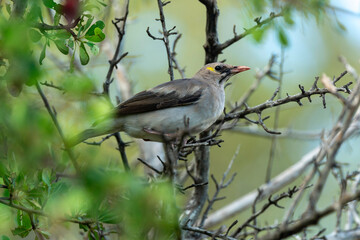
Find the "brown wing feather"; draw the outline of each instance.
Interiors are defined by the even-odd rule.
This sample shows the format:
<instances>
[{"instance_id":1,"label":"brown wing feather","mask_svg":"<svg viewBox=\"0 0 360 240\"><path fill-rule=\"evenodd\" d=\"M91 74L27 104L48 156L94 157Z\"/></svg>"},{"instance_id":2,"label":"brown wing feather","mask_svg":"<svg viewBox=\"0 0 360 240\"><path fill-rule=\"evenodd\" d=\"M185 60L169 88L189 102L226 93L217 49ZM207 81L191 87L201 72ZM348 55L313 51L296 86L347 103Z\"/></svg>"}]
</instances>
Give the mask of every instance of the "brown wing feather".
<instances>
[{"instance_id":1,"label":"brown wing feather","mask_svg":"<svg viewBox=\"0 0 360 240\"><path fill-rule=\"evenodd\" d=\"M115 116L121 116L139 113L143 113L167 108L174 107L189 105L193 104L197 102L201 96L201 89L194 93L196 94L187 95L179 97L179 95L174 91L164 94L156 92L151 91L144 91L137 94L131 98L117 106L115 110Z\"/></svg>"}]
</instances>

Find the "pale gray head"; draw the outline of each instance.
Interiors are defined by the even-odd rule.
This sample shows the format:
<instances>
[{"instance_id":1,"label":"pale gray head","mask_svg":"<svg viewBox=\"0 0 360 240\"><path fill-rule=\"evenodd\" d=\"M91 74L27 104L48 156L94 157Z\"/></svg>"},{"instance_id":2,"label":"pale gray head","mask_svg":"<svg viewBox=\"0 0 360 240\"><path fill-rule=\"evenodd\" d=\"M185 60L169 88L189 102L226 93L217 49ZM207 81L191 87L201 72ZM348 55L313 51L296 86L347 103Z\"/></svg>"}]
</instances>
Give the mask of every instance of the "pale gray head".
<instances>
[{"instance_id":1,"label":"pale gray head","mask_svg":"<svg viewBox=\"0 0 360 240\"><path fill-rule=\"evenodd\" d=\"M213 63L211 63L207 64L200 69L194 76L194 78L207 80L208 81L212 81L218 84L223 84L231 77L238 73L249 70L250 68L246 66L233 66L228 64L217 62Z\"/></svg>"}]
</instances>

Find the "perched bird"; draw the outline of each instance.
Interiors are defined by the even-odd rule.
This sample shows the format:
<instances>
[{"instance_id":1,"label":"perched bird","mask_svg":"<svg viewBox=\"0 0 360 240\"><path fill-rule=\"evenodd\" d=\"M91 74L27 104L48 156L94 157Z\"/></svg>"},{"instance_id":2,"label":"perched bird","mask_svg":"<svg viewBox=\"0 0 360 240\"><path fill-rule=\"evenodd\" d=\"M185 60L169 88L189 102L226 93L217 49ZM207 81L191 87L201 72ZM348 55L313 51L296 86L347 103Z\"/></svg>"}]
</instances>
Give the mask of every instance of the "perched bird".
<instances>
[{"instance_id":1,"label":"perched bird","mask_svg":"<svg viewBox=\"0 0 360 240\"><path fill-rule=\"evenodd\" d=\"M151 89L140 92L129 99L116 106L108 116L94 124L91 128L82 132L68 141L68 146L71 147L89 138L121 131L125 132L132 137L139 138L150 141L154 141L163 142L164 136L175 138L178 134L185 130L192 134L197 134L207 129L219 118L223 111L225 103L225 97L224 86L227 80L236 74L251 69L246 66L232 66L224 63L215 62L206 65L199 70L192 78L175 80L161 84Z\"/></svg>"}]
</instances>

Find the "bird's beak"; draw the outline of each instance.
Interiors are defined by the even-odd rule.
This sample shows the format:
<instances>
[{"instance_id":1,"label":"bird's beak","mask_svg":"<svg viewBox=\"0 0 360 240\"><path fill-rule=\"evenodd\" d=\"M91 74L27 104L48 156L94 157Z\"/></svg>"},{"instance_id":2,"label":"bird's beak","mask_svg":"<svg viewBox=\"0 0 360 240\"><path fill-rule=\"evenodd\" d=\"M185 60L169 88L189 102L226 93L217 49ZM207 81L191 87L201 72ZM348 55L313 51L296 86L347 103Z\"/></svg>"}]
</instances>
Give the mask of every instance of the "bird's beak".
<instances>
[{"instance_id":1,"label":"bird's beak","mask_svg":"<svg viewBox=\"0 0 360 240\"><path fill-rule=\"evenodd\" d=\"M250 67L244 66L235 66L230 70L231 74L235 74L245 71L250 70Z\"/></svg>"}]
</instances>

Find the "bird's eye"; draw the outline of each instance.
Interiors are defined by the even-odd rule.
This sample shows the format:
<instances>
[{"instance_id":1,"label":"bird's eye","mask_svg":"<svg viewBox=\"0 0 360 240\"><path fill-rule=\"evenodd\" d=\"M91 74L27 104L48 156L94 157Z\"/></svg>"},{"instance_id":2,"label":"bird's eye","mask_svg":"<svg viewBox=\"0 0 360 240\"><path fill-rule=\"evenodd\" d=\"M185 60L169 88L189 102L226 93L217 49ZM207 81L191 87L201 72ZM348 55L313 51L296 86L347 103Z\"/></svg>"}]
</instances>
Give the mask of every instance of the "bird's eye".
<instances>
[{"instance_id":1,"label":"bird's eye","mask_svg":"<svg viewBox=\"0 0 360 240\"><path fill-rule=\"evenodd\" d=\"M222 70L222 66L218 65L215 67L216 72L217 71L218 71Z\"/></svg>"}]
</instances>

